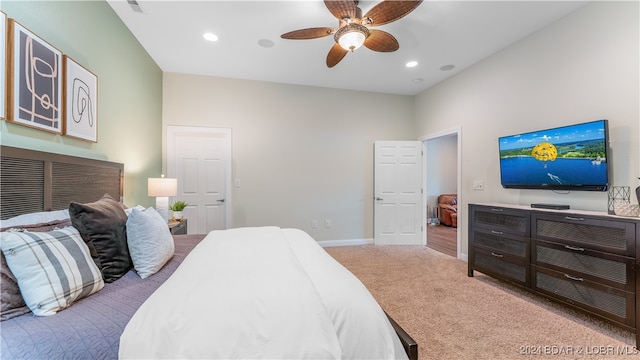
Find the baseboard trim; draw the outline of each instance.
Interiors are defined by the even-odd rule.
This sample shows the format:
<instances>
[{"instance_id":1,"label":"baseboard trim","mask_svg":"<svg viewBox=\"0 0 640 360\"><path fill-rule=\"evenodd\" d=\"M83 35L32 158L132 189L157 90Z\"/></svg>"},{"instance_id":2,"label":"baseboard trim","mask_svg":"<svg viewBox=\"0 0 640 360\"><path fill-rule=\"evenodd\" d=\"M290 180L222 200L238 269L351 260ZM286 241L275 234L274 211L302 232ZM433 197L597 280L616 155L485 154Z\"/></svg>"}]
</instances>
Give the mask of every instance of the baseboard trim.
<instances>
[{"instance_id":1,"label":"baseboard trim","mask_svg":"<svg viewBox=\"0 0 640 360\"><path fill-rule=\"evenodd\" d=\"M316 242L322 247L331 247L346 246L369 245L373 245L373 239L343 239L341 240L321 240Z\"/></svg>"}]
</instances>

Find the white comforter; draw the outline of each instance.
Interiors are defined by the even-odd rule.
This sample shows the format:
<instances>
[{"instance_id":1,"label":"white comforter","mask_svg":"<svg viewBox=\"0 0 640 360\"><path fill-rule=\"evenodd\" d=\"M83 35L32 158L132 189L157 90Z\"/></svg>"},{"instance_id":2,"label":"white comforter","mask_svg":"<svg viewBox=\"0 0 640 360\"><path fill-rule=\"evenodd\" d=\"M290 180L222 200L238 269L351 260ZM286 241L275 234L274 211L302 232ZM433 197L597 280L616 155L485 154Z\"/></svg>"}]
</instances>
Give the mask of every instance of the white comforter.
<instances>
[{"instance_id":1,"label":"white comforter","mask_svg":"<svg viewBox=\"0 0 640 360\"><path fill-rule=\"evenodd\" d=\"M398 338L381 308L359 280L331 257L307 234L300 230L262 227L213 231L195 248L176 271L138 310L130 321L121 337L119 354L121 358L276 359L394 359L407 357Z\"/></svg>"}]
</instances>

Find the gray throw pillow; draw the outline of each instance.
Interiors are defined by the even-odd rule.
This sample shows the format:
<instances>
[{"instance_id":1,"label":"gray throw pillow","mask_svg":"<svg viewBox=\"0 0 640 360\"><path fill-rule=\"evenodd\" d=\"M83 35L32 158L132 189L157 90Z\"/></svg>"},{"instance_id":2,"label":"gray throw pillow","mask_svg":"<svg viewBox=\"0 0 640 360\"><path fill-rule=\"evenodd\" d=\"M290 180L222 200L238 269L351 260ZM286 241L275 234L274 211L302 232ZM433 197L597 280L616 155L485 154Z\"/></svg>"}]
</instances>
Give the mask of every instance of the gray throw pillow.
<instances>
[{"instance_id":1,"label":"gray throw pillow","mask_svg":"<svg viewBox=\"0 0 640 360\"><path fill-rule=\"evenodd\" d=\"M126 226L127 217L125 213L123 205L116 201L107 194L96 202L83 204L73 202L68 206L72 224L78 230L91 252L91 256L102 272L104 281L108 283L115 281L127 273L132 267L132 263L127 245Z\"/></svg>"},{"instance_id":2,"label":"gray throw pillow","mask_svg":"<svg viewBox=\"0 0 640 360\"><path fill-rule=\"evenodd\" d=\"M2 321L30 312L29 308L27 307L21 294L19 288L17 281L7 264L4 254L0 252L1 261L0 282L1 282L0 289L0 302L1 306L0 315L0 321Z\"/></svg>"}]
</instances>

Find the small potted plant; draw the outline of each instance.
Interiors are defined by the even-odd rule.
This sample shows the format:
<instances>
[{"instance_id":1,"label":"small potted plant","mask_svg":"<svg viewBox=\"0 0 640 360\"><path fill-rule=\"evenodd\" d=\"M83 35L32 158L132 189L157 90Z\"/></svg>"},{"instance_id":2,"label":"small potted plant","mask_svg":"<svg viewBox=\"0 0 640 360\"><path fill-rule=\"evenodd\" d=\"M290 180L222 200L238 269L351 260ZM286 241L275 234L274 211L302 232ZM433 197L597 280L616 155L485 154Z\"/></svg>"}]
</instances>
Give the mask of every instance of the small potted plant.
<instances>
[{"instance_id":1,"label":"small potted plant","mask_svg":"<svg viewBox=\"0 0 640 360\"><path fill-rule=\"evenodd\" d=\"M176 201L176 202L168 208L173 211L172 212L172 220L177 221L182 221L183 219L183 211L188 205L186 202L182 201Z\"/></svg>"}]
</instances>

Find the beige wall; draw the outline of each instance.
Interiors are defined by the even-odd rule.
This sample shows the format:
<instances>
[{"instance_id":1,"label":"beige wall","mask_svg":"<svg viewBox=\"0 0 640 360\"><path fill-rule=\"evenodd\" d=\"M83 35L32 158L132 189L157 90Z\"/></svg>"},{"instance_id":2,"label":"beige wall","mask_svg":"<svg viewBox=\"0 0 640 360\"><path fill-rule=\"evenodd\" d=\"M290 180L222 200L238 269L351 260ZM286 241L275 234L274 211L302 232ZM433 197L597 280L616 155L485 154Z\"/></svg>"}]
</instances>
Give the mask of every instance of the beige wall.
<instances>
[{"instance_id":1,"label":"beige wall","mask_svg":"<svg viewBox=\"0 0 640 360\"><path fill-rule=\"evenodd\" d=\"M413 97L400 96L230 79L169 73L164 73L163 126L175 125L231 128L233 133L233 178L241 179L241 188L233 188L232 227L274 225L305 229L317 240L368 239L373 238L373 141L378 140L417 140L413 127ZM310 229L313 218L319 221L319 229ZM324 228L324 219L331 219L332 225L329 229Z\"/></svg>"},{"instance_id":2,"label":"beige wall","mask_svg":"<svg viewBox=\"0 0 640 360\"><path fill-rule=\"evenodd\" d=\"M607 194L600 192L574 192L568 193L534 190L506 190L500 186L497 141L499 136L605 118L609 119L613 185L637 186L640 173L640 153L639 28L639 10L637 2L603 2L590 4L565 18L421 94L415 98L415 115L420 136L435 133L459 126L462 130L462 163L461 216L466 216L467 203L486 202L498 202L529 205L534 202L558 203L567 204L576 209L607 211ZM467 222L462 220L458 225L463 237L463 257L467 252ZM485 191L472 190L473 179L484 180Z\"/></svg>"},{"instance_id":3,"label":"beige wall","mask_svg":"<svg viewBox=\"0 0 640 360\"><path fill-rule=\"evenodd\" d=\"M161 133L162 72L124 25L105 1L12 1L2 0L0 7L10 18L14 18L24 26L96 74L98 78L98 143L92 143L25 127L4 121L0 121L0 143L4 145L125 163L125 203L130 206L136 204L151 205L155 202L146 196L147 178L161 173Z\"/></svg>"}]
</instances>

